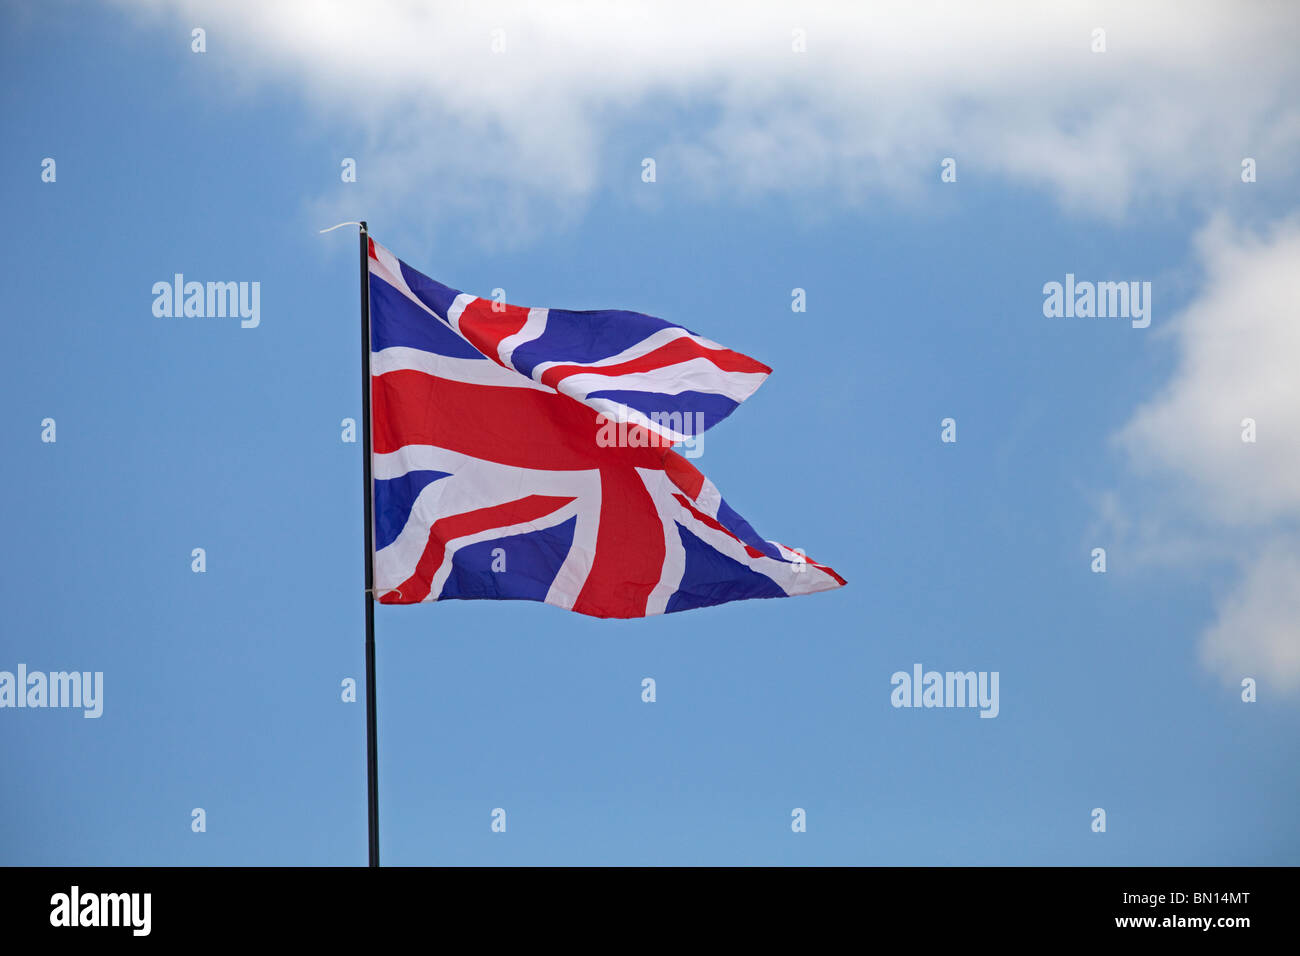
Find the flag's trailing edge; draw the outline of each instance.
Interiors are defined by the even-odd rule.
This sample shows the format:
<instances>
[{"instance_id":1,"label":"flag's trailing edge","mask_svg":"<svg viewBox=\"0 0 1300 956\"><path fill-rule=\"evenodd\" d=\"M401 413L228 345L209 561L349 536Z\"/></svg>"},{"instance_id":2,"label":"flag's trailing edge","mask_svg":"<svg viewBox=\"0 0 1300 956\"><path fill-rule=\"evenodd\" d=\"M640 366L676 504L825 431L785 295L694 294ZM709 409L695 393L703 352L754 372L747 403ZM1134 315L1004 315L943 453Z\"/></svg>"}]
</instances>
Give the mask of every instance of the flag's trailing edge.
<instances>
[{"instance_id":1,"label":"flag's trailing edge","mask_svg":"<svg viewBox=\"0 0 1300 956\"><path fill-rule=\"evenodd\" d=\"M370 280L375 595L385 604L454 599L536 600L597 617L640 617L751 598L792 596L843 586L841 576L784 545L762 539L699 471L669 446L694 432L683 420L713 426L753 393L772 370L763 364L659 318L623 311L579 312L511 306L457 292L413 270L371 239ZM619 442L610 442L611 423L620 423Z\"/></svg>"}]
</instances>

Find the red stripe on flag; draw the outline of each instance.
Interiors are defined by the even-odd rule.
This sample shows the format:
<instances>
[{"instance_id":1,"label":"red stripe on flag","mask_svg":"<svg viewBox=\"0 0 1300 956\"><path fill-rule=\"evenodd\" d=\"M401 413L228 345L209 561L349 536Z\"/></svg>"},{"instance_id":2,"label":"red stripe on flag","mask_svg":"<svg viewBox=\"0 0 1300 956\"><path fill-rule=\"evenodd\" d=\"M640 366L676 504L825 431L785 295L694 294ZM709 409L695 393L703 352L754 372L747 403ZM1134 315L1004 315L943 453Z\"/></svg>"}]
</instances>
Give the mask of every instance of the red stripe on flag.
<instances>
[{"instance_id":1,"label":"red stripe on flag","mask_svg":"<svg viewBox=\"0 0 1300 956\"><path fill-rule=\"evenodd\" d=\"M531 495L526 497L502 504L440 519L432 525L426 546L413 574L393 591L388 592L380 598L381 603L392 604L419 603L428 597L434 576L446 558L446 545L452 540L496 528L502 528L535 520L551 513L576 499L569 497Z\"/></svg>"},{"instance_id":2,"label":"red stripe on flag","mask_svg":"<svg viewBox=\"0 0 1300 956\"><path fill-rule=\"evenodd\" d=\"M693 500L697 498L701 491L705 480L703 474L686 460L683 456L673 451L668 451L663 460L663 467L670 480Z\"/></svg>"},{"instance_id":3,"label":"red stripe on flag","mask_svg":"<svg viewBox=\"0 0 1300 956\"><path fill-rule=\"evenodd\" d=\"M645 616L647 600L661 577L665 557L664 526L645 484L634 469L606 468L601 470L601 509L597 542L592 566L573 608L576 612L603 618L631 618Z\"/></svg>"},{"instance_id":4,"label":"red stripe on flag","mask_svg":"<svg viewBox=\"0 0 1300 956\"><path fill-rule=\"evenodd\" d=\"M733 350L707 348L692 339L683 337L676 339L644 355L616 365L587 366L574 364L557 366L547 369L540 379L541 383L554 388L564 378L572 374L593 374L612 376L653 370L697 358L703 358L713 363L722 371L769 374L772 369L757 361Z\"/></svg>"},{"instance_id":5,"label":"red stripe on flag","mask_svg":"<svg viewBox=\"0 0 1300 956\"><path fill-rule=\"evenodd\" d=\"M673 497L681 504L690 511L693 516L707 526L726 534L731 537L743 546L749 556L756 558L764 556L763 552L744 542L714 518L698 510L684 496L674 493Z\"/></svg>"},{"instance_id":6,"label":"red stripe on flag","mask_svg":"<svg viewBox=\"0 0 1300 956\"><path fill-rule=\"evenodd\" d=\"M535 390L469 384L451 381L413 370L396 370L372 378L373 448L376 454L391 453L406 445L428 444L510 466L550 470L581 470L612 466L660 468L678 455L661 447L602 447L597 440L602 428L599 413L567 396ZM695 477L697 491L704 478L689 465L684 465Z\"/></svg>"},{"instance_id":7,"label":"red stripe on flag","mask_svg":"<svg viewBox=\"0 0 1300 956\"><path fill-rule=\"evenodd\" d=\"M846 585L847 581L831 568L809 560L806 563L824 572L833 578L841 586Z\"/></svg>"},{"instance_id":8,"label":"red stripe on flag","mask_svg":"<svg viewBox=\"0 0 1300 956\"><path fill-rule=\"evenodd\" d=\"M502 340L520 331L526 322L529 310L522 307L496 303L479 298L470 302L461 313L457 324L462 335L483 354L500 365L504 365L497 354ZM493 310L494 304L499 309Z\"/></svg>"}]
</instances>

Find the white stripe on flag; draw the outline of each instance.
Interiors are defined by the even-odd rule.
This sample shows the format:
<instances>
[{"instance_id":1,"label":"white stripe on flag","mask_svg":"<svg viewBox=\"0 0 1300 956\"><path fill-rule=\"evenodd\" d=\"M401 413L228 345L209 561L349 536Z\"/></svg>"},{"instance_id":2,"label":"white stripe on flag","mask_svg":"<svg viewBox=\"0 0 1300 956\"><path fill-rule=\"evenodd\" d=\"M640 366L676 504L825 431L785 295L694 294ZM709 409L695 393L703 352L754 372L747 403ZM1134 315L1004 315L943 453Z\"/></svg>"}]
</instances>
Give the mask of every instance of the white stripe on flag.
<instances>
[{"instance_id":1,"label":"white stripe on flag","mask_svg":"<svg viewBox=\"0 0 1300 956\"><path fill-rule=\"evenodd\" d=\"M503 339L498 348L498 354L503 364L513 369L512 356L513 352L518 346L537 339L545 330L546 326L548 309L544 308L531 308L524 325L518 332Z\"/></svg>"},{"instance_id":2,"label":"white stripe on flag","mask_svg":"<svg viewBox=\"0 0 1300 956\"><path fill-rule=\"evenodd\" d=\"M527 388L555 395L555 390L525 377L486 358L482 360L454 358L415 348L393 346L371 354L371 376L378 376L392 371L410 370L461 383L502 387Z\"/></svg>"}]
</instances>

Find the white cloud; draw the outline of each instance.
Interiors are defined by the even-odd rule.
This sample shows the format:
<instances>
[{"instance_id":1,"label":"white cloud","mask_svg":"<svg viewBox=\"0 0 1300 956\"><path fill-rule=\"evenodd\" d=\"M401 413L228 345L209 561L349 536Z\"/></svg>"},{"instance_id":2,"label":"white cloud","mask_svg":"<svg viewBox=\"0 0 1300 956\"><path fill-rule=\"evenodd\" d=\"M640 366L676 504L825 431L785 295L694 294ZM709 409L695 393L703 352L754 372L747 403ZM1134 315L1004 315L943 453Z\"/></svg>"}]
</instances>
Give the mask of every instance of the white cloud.
<instances>
[{"instance_id":1,"label":"white cloud","mask_svg":"<svg viewBox=\"0 0 1300 956\"><path fill-rule=\"evenodd\" d=\"M1203 660L1208 667L1224 676L1229 684L1238 684L1243 677L1253 677L1284 691L1300 691L1300 552L1273 547L1259 555L1249 567L1234 592L1220 604L1217 622L1204 634L1201 648Z\"/></svg>"},{"instance_id":2,"label":"white cloud","mask_svg":"<svg viewBox=\"0 0 1300 956\"><path fill-rule=\"evenodd\" d=\"M1248 675L1287 690L1300 690L1300 236L1300 222L1284 221L1262 236L1239 230L1219 217L1198 234L1196 245L1206 278L1203 289L1170 326L1178 348L1178 366L1162 391L1136 412L1116 437L1139 471L1158 482L1160 509L1143 539L1147 551L1169 550L1170 541L1187 548L1198 537L1185 529L1196 525L1215 543L1213 555L1202 545L1203 556L1236 559L1244 568L1239 582L1219 603L1217 622L1202 636L1202 659L1232 684ZM1255 420L1256 442L1243 442L1242 420Z\"/></svg>"},{"instance_id":3,"label":"white cloud","mask_svg":"<svg viewBox=\"0 0 1300 956\"><path fill-rule=\"evenodd\" d=\"M528 211L577 212L597 187L638 188L641 156L657 157L660 178L709 193L832 190L837 204L914 190L935 180L942 157L957 157L960 182L991 175L1045 188L1073 211L1109 217L1123 215L1135 202L1194 196L1210 200L1234 186L1242 155L1265 156L1270 176L1281 176L1300 143L1300 107L1295 99L1300 8L1287 4L1161 3L887 3L664 0L657 2L445 2L305 0L120 0L154 25L207 28L210 65L225 64L231 84L285 83L302 90L323 118L355 124L368 140L358 188L373 203L444 218L465 211L515 224ZM1091 53L1092 29L1106 29L1107 53ZM807 32L807 53L791 52L793 29ZM491 53L492 30L504 30L506 52Z\"/></svg>"},{"instance_id":4,"label":"white cloud","mask_svg":"<svg viewBox=\"0 0 1300 956\"><path fill-rule=\"evenodd\" d=\"M1234 525L1263 525L1281 518L1300 518L1300 222L1285 223L1264 238L1236 230L1220 217L1199 234L1196 243L1205 274L1205 287L1172 325L1181 356L1178 370L1158 396L1140 409L1120 433L1120 440L1144 469L1164 469L1189 479L1176 491L1214 519ZM1242 442L1244 419L1256 422L1256 442Z\"/></svg>"}]
</instances>

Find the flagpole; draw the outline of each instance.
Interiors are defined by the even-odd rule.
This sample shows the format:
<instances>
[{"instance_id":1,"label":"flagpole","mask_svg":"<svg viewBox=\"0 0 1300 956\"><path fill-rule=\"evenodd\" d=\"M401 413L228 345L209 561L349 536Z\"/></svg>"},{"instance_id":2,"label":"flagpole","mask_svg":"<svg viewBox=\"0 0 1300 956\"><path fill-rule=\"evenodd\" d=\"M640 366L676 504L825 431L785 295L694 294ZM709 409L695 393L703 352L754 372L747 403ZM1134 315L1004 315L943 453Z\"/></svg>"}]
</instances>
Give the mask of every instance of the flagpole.
<instances>
[{"instance_id":1,"label":"flagpole","mask_svg":"<svg viewBox=\"0 0 1300 956\"><path fill-rule=\"evenodd\" d=\"M363 452L364 569L366 700L368 837L369 841L369 867L379 867L376 675L374 628L372 484L371 389L370 357L371 353L369 280L369 240L367 222L361 221L360 231L361 323Z\"/></svg>"}]
</instances>

